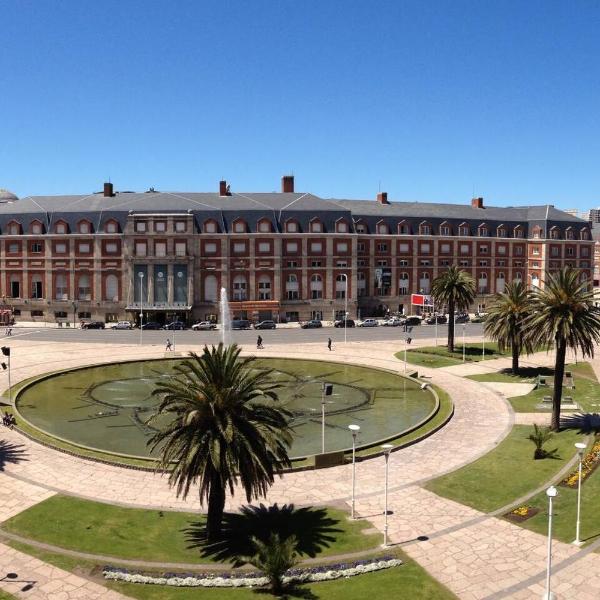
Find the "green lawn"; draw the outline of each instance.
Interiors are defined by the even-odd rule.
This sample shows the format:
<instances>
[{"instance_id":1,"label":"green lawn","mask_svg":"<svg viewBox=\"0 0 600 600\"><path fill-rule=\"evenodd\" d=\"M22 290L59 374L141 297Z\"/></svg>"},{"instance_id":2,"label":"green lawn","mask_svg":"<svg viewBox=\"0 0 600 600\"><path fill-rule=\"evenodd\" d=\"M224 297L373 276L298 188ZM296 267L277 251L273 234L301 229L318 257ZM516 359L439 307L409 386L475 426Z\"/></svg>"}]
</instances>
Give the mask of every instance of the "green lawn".
<instances>
[{"instance_id":1,"label":"green lawn","mask_svg":"<svg viewBox=\"0 0 600 600\"><path fill-rule=\"evenodd\" d=\"M402 566L375 573L345 579L302 586L302 589L308 589L317 600L363 600L374 594L379 598L392 598L416 600L456 600L456 596L430 576L426 571L399 550L386 552L387 556L392 554L405 561ZM270 599L270 595L257 595L255 591L243 589L176 588L147 585L110 582L97 579L97 582L133 598L141 600L253 600L257 598ZM99 566L89 561L82 561L42 550L23 544L8 542L12 547L41 559L60 568L80 574L98 576Z\"/></svg>"},{"instance_id":2,"label":"green lawn","mask_svg":"<svg viewBox=\"0 0 600 600\"><path fill-rule=\"evenodd\" d=\"M524 383L534 383L539 375L550 377L553 371L546 367L539 367L533 368L529 367L520 369L518 374L514 375L508 370L504 370L496 372L471 375L464 377L475 381L486 382Z\"/></svg>"},{"instance_id":3,"label":"green lawn","mask_svg":"<svg viewBox=\"0 0 600 600\"><path fill-rule=\"evenodd\" d=\"M32 539L68 549L128 559L158 562L206 563L211 561L207 558L201 558L198 549L189 549L183 530L202 518L199 514L126 508L64 496L56 495L32 507L3 523L1 527L7 531ZM333 543L318 555L322 557L376 548L382 541L381 534L365 534L361 531L372 526L366 521L349 521L345 512L328 508L328 516L338 521L334 527L341 530Z\"/></svg>"},{"instance_id":4,"label":"green lawn","mask_svg":"<svg viewBox=\"0 0 600 600\"><path fill-rule=\"evenodd\" d=\"M575 453L574 443L582 438L575 431L564 431L554 436L547 445L547 449L558 447L559 459L533 460L534 444L526 438L533 430L532 426L516 425L510 433L495 449L478 460L458 470L426 483L425 487L437 494L485 512L489 512L508 504L536 488L553 477Z\"/></svg>"},{"instance_id":5,"label":"green lawn","mask_svg":"<svg viewBox=\"0 0 600 600\"><path fill-rule=\"evenodd\" d=\"M436 368L461 364L463 361L463 351L462 344L456 343L454 352L450 353L445 345L417 348L408 350L407 355L407 362L415 365ZM499 352L496 342L485 341L485 357L483 357L483 349L481 344L476 344L470 343L465 346L465 356L466 362L477 362L501 357L506 355ZM404 351L400 351L394 355L400 360L404 360Z\"/></svg>"},{"instance_id":6,"label":"green lawn","mask_svg":"<svg viewBox=\"0 0 600 600\"><path fill-rule=\"evenodd\" d=\"M581 522L581 539L588 542L594 541L600 537L600 513L598 509L598 498L600 498L600 470L597 469L582 485ZM567 543L572 542L575 537L577 490L558 485L558 494L554 502L553 537ZM547 535L548 520L547 509L548 499L543 491L525 504L541 509L538 514L520 524L523 527Z\"/></svg>"},{"instance_id":7,"label":"green lawn","mask_svg":"<svg viewBox=\"0 0 600 600\"><path fill-rule=\"evenodd\" d=\"M0 600L16 600L16 597L2 590L0 590ZM15 584L15 589L16 589L21 586L17 584Z\"/></svg>"}]
</instances>

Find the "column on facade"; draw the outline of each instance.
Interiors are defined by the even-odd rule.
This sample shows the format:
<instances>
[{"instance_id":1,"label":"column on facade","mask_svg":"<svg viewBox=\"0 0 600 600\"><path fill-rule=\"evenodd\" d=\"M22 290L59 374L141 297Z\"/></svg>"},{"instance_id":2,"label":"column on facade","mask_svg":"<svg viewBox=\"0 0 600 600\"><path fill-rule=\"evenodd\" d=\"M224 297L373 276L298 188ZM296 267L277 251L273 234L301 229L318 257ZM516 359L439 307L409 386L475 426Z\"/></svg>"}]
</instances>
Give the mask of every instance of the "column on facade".
<instances>
[{"instance_id":1,"label":"column on facade","mask_svg":"<svg viewBox=\"0 0 600 600\"><path fill-rule=\"evenodd\" d=\"M169 263L167 266L167 302L171 307L174 303L174 273L173 264ZM154 299L153 292L153 284L152 286L152 290L151 303ZM151 269L153 271L153 265L149 265L149 273ZM153 274L148 276L152 278L152 285L153 283Z\"/></svg>"},{"instance_id":2,"label":"column on facade","mask_svg":"<svg viewBox=\"0 0 600 600\"><path fill-rule=\"evenodd\" d=\"M308 241L306 237L304 237L300 240L301 246L301 253L300 257L301 263L301 283L302 295L301 299L307 300L311 300L311 295L309 282L308 259Z\"/></svg>"},{"instance_id":3,"label":"column on facade","mask_svg":"<svg viewBox=\"0 0 600 600\"><path fill-rule=\"evenodd\" d=\"M248 262L249 262L247 271L248 277L248 294L247 296L250 301L254 301L258 299L258 296L256 288L256 273L257 269L255 247L257 237L252 236L249 240Z\"/></svg>"},{"instance_id":4,"label":"column on facade","mask_svg":"<svg viewBox=\"0 0 600 600\"><path fill-rule=\"evenodd\" d=\"M282 241L280 236L274 237L273 246L273 291L272 298L280 302L285 299L282 296L283 292L282 287Z\"/></svg>"},{"instance_id":5,"label":"column on facade","mask_svg":"<svg viewBox=\"0 0 600 600\"><path fill-rule=\"evenodd\" d=\"M358 249L358 240L355 235L351 240L351 252L349 265L350 285L350 293L348 298L349 312L351 311L350 305L354 306L354 313L350 313L349 318L356 319L357 317L358 293L358 270L357 265Z\"/></svg>"},{"instance_id":6,"label":"column on facade","mask_svg":"<svg viewBox=\"0 0 600 600\"><path fill-rule=\"evenodd\" d=\"M103 299L102 280L101 241L97 236L94 240L94 249L92 267L92 287L93 291L91 299L100 303Z\"/></svg>"},{"instance_id":7,"label":"column on facade","mask_svg":"<svg viewBox=\"0 0 600 600\"><path fill-rule=\"evenodd\" d=\"M193 307L194 303L194 295L195 267L193 257L190 259L188 259L187 268L187 278L188 276L187 285L187 304Z\"/></svg>"}]
</instances>

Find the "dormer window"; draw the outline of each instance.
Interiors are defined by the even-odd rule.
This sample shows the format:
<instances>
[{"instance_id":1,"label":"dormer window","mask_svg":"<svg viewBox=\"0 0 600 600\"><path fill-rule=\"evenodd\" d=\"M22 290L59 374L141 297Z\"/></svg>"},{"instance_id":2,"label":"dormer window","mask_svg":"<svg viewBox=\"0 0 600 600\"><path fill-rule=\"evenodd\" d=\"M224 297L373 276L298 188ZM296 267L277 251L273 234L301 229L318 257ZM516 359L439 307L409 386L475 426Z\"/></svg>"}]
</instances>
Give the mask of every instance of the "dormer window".
<instances>
[{"instance_id":1,"label":"dormer window","mask_svg":"<svg viewBox=\"0 0 600 600\"><path fill-rule=\"evenodd\" d=\"M359 233L363 234L366 233L366 227L364 223L359 223L355 225L356 232Z\"/></svg>"},{"instance_id":2,"label":"dormer window","mask_svg":"<svg viewBox=\"0 0 600 600\"><path fill-rule=\"evenodd\" d=\"M347 233L348 231L348 224L344 221L339 221L336 225L336 231L339 233Z\"/></svg>"},{"instance_id":3,"label":"dormer window","mask_svg":"<svg viewBox=\"0 0 600 600\"><path fill-rule=\"evenodd\" d=\"M580 236L581 240L589 240L589 231L585 228L581 230Z\"/></svg>"},{"instance_id":4,"label":"dormer window","mask_svg":"<svg viewBox=\"0 0 600 600\"><path fill-rule=\"evenodd\" d=\"M487 227L487 225L483 224L479 226L478 231L478 236L481 237L488 237L489 231Z\"/></svg>"},{"instance_id":5,"label":"dormer window","mask_svg":"<svg viewBox=\"0 0 600 600\"><path fill-rule=\"evenodd\" d=\"M31 233L35 235L41 235L43 231L42 224L38 221L34 221L31 226Z\"/></svg>"},{"instance_id":6,"label":"dormer window","mask_svg":"<svg viewBox=\"0 0 600 600\"><path fill-rule=\"evenodd\" d=\"M258 224L258 231L261 233L268 233L272 231L270 222L266 220L261 220Z\"/></svg>"},{"instance_id":7,"label":"dormer window","mask_svg":"<svg viewBox=\"0 0 600 600\"><path fill-rule=\"evenodd\" d=\"M385 234L384 235L389 233L389 229L386 223L379 223L377 226L377 233L381 234Z\"/></svg>"},{"instance_id":8,"label":"dormer window","mask_svg":"<svg viewBox=\"0 0 600 600\"><path fill-rule=\"evenodd\" d=\"M409 235L410 233L410 228L409 224L405 221L401 221L398 225L397 229L399 234L402 235Z\"/></svg>"},{"instance_id":9,"label":"dormer window","mask_svg":"<svg viewBox=\"0 0 600 600\"><path fill-rule=\"evenodd\" d=\"M117 233L118 230L117 223L113 221L108 221L105 226L105 232L113 234L113 233Z\"/></svg>"},{"instance_id":10,"label":"dormer window","mask_svg":"<svg viewBox=\"0 0 600 600\"><path fill-rule=\"evenodd\" d=\"M445 236L450 236L451 234L450 230L450 226L446 223L442 223L440 226L440 235Z\"/></svg>"},{"instance_id":11,"label":"dormer window","mask_svg":"<svg viewBox=\"0 0 600 600\"><path fill-rule=\"evenodd\" d=\"M204 223L203 229L205 233L217 233L217 225L215 221L209 220Z\"/></svg>"},{"instance_id":12,"label":"dormer window","mask_svg":"<svg viewBox=\"0 0 600 600\"><path fill-rule=\"evenodd\" d=\"M90 222L86 221L81 221L78 225L78 232L81 234L89 234L91 230Z\"/></svg>"},{"instance_id":13,"label":"dormer window","mask_svg":"<svg viewBox=\"0 0 600 600\"><path fill-rule=\"evenodd\" d=\"M524 237L524 233L522 227L520 226L516 226L514 230L514 237L517 238L522 238Z\"/></svg>"},{"instance_id":14,"label":"dormer window","mask_svg":"<svg viewBox=\"0 0 600 600\"><path fill-rule=\"evenodd\" d=\"M431 233L431 227L430 225L425 223L421 223L419 226L419 234L422 235L430 235Z\"/></svg>"},{"instance_id":15,"label":"dormer window","mask_svg":"<svg viewBox=\"0 0 600 600\"><path fill-rule=\"evenodd\" d=\"M21 233L21 226L19 223L13 222L9 224L8 231L10 235L20 235Z\"/></svg>"},{"instance_id":16,"label":"dormer window","mask_svg":"<svg viewBox=\"0 0 600 600\"><path fill-rule=\"evenodd\" d=\"M298 231L298 226L297 222L293 221L288 221L285 226L286 232L291 233L297 233Z\"/></svg>"},{"instance_id":17,"label":"dormer window","mask_svg":"<svg viewBox=\"0 0 600 600\"><path fill-rule=\"evenodd\" d=\"M503 238L506 237L506 230L504 226L505 225L499 225L497 228L496 233L497 237Z\"/></svg>"},{"instance_id":18,"label":"dormer window","mask_svg":"<svg viewBox=\"0 0 600 600\"><path fill-rule=\"evenodd\" d=\"M566 231L566 239L569 240L573 240L574 238L574 233L572 227L568 227Z\"/></svg>"},{"instance_id":19,"label":"dormer window","mask_svg":"<svg viewBox=\"0 0 600 600\"><path fill-rule=\"evenodd\" d=\"M238 220L234 222L233 227L233 232L236 233L244 233L247 231L247 227L245 222L241 220Z\"/></svg>"},{"instance_id":20,"label":"dormer window","mask_svg":"<svg viewBox=\"0 0 600 600\"><path fill-rule=\"evenodd\" d=\"M560 239L560 232L558 228L553 226L550 232L550 237L555 240Z\"/></svg>"},{"instance_id":21,"label":"dormer window","mask_svg":"<svg viewBox=\"0 0 600 600\"><path fill-rule=\"evenodd\" d=\"M58 234L66 234L67 232L67 227L65 223L63 222L58 222L55 227L55 232Z\"/></svg>"},{"instance_id":22,"label":"dormer window","mask_svg":"<svg viewBox=\"0 0 600 600\"><path fill-rule=\"evenodd\" d=\"M310 227L310 231L313 233L321 233L323 230L322 224L319 220L315 220L311 222Z\"/></svg>"},{"instance_id":23,"label":"dormer window","mask_svg":"<svg viewBox=\"0 0 600 600\"><path fill-rule=\"evenodd\" d=\"M459 235L462 236L469 236L470 234L470 230L468 225L464 223L459 226Z\"/></svg>"},{"instance_id":24,"label":"dormer window","mask_svg":"<svg viewBox=\"0 0 600 600\"><path fill-rule=\"evenodd\" d=\"M541 230L539 227L535 227L533 230L533 238L535 239L539 239L541 236Z\"/></svg>"}]
</instances>

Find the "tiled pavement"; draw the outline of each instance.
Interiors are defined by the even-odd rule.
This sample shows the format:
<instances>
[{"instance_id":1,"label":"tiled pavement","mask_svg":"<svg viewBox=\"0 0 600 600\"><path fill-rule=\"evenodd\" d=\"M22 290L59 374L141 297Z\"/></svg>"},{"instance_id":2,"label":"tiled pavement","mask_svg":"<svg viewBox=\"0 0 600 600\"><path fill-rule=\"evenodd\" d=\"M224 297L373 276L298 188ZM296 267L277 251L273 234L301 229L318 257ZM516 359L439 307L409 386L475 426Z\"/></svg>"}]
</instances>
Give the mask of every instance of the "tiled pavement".
<instances>
[{"instance_id":1,"label":"tiled pavement","mask_svg":"<svg viewBox=\"0 0 600 600\"><path fill-rule=\"evenodd\" d=\"M544 537L437 496L420 487L421 482L470 462L494 447L510 430L514 417L505 400L479 383L456 376L453 367L439 370L419 369L421 373L448 391L455 402L455 416L447 426L423 442L392 454L390 458L390 540L399 544L434 576L463 598L540 598L542 591L545 563L546 541ZM198 509L197 499L193 497L186 503L176 498L163 479L155 475L98 464L45 449L13 432L4 432L9 441L26 447L28 460L17 464L7 463L0 475L0 516L14 513L13 487L19 494L32 497L30 504L55 491L130 505L185 509ZM16 340L11 344L20 346L13 363L20 379L61 366L66 367L102 361L99 356L115 360L162 355L162 348L108 346L101 348L94 344L34 344ZM345 466L325 470L290 474L277 481L269 493L268 501L310 504L349 500L350 468ZM600 557L566 544L555 543L555 559L558 571L553 580L560 598L600 598ZM403 364L395 359L389 343L350 343L346 346L338 345L335 352L325 354L320 347L310 344L292 347L286 352L287 356L334 360L402 370ZM383 458L369 460L357 465L357 511L379 528L383 527L382 502ZM228 500L228 508L236 508L244 499L238 496ZM34 568L31 563L21 563L20 571ZM546 361L550 358L544 354L528 359ZM53 598L77 596L32 596L30 591L28 597ZM65 573L50 576L64 582ZM428 541L415 541L418 536L428 536ZM0 544L0 560L7 550Z\"/></svg>"}]
</instances>

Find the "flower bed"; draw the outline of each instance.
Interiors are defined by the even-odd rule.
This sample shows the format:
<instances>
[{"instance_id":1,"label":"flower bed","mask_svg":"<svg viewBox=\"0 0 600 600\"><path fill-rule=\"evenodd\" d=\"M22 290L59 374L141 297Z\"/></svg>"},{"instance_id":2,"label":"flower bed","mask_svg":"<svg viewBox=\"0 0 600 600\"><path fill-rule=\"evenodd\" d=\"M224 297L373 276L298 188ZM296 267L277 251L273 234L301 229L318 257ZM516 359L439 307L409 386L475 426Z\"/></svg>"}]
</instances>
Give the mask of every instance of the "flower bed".
<instances>
[{"instance_id":1,"label":"flower bed","mask_svg":"<svg viewBox=\"0 0 600 600\"><path fill-rule=\"evenodd\" d=\"M265 586L269 580L259 572L250 572L246 574L234 573L222 574L208 573L188 574L166 573L162 576L145 574L124 569L107 566L103 568L103 575L105 579L125 582L182 587L252 587ZM334 580L343 577L347 578L362 574L402 565L402 560L387 556L375 559L363 560L347 563L328 565L313 568L289 570L283 580L284 584L293 583L305 583Z\"/></svg>"},{"instance_id":2,"label":"flower bed","mask_svg":"<svg viewBox=\"0 0 600 600\"><path fill-rule=\"evenodd\" d=\"M587 453L582 462L582 485L586 480L600 464L600 438L594 444L591 450ZM579 469L578 467L560 482L560 485L567 487L574 488L578 487L579 473Z\"/></svg>"},{"instance_id":3,"label":"flower bed","mask_svg":"<svg viewBox=\"0 0 600 600\"><path fill-rule=\"evenodd\" d=\"M523 505L525 506L520 506L505 514L504 517L511 521L519 523L524 521L532 517L538 513L540 509L527 505Z\"/></svg>"}]
</instances>

